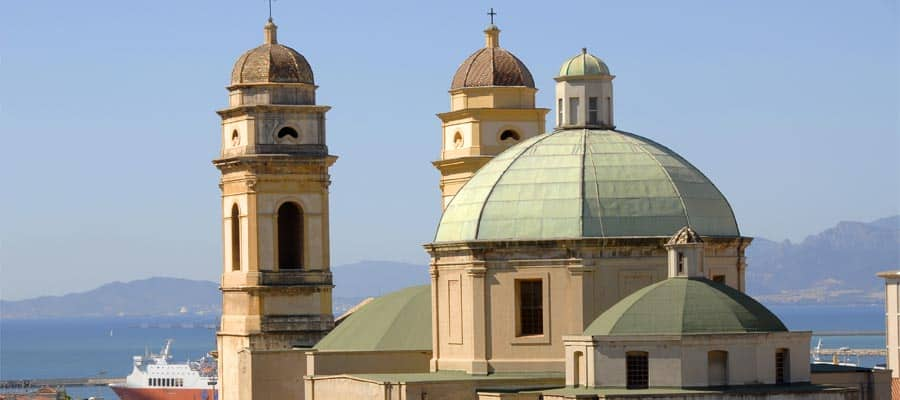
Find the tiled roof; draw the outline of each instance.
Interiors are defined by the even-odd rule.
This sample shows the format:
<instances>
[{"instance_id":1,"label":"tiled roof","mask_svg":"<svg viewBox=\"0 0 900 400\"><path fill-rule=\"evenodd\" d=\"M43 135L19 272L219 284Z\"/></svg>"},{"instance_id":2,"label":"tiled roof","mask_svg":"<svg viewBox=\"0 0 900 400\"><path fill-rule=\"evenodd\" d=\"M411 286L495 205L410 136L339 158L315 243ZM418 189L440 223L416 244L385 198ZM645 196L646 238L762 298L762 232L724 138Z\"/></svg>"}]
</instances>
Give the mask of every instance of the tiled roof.
<instances>
[{"instance_id":1,"label":"tiled roof","mask_svg":"<svg viewBox=\"0 0 900 400\"><path fill-rule=\"evenodd\" d=\"M312 69L304 57L292 48L275 43L276 44L264 44L245 53L238 59L233 68L231 81L231 85L263 83L303 83L314 84L314 79Z\"/></svg>"},{"instance_id":2,"label":"tiled roof","mask_svg":"<svg viewBox=\"0 0 900 400\"><path fill-rule=\"evenodd\" d=\"M487 47L478 50L466 59L459 67L452 80L451 89L457 89L471 87L500 86L523 86L531 88L535 87L533 78L530 72L524 64L510 52L500 47Z\"/></svg>"}]
</instances>

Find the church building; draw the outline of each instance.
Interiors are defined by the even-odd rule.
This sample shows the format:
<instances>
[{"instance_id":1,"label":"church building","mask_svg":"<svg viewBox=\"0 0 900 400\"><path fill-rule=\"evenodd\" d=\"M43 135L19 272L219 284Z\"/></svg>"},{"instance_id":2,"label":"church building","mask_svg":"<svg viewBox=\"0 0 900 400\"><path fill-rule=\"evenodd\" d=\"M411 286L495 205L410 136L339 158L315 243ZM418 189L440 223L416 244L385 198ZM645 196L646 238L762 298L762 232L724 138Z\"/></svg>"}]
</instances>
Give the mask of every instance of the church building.
<instances>
[{"instance_id":1,"label":"church building","mask_svg":"<svg viewBox=\"0 0 900 400\"><path fill-rule=\"evenodd\" d=\"M741 234L729 202L708 177L673 150L649 138L618 129L614 117L613 73L604 61L583 48L563 62L556 77L552 132L545 132L547 109L536 107L536 82L525 63L500 45L500 29L492 22L484 31L484 44L461 63L449 86L450 109L440 114L440 159L433 162L440 175L442 217L424 250L430 255L430 284L393 292L362 305L336 324L331 309L332 276L329 270L329 169L336 159L326 147L325 106L317 104L312 67L300 53L279 43L271 19L264 27L264 43L241 56L233 67L228 107L222 110L222 148L214 164L221 172L224 265L222 272L223 314L218 337L219 399L403 399L613 399L646 396L659 399L859 399L857 389L813 384L808 356L811 332L789 331L779 318L745 293L746 250L752 239Z\"/></svg>"}]
</instances>

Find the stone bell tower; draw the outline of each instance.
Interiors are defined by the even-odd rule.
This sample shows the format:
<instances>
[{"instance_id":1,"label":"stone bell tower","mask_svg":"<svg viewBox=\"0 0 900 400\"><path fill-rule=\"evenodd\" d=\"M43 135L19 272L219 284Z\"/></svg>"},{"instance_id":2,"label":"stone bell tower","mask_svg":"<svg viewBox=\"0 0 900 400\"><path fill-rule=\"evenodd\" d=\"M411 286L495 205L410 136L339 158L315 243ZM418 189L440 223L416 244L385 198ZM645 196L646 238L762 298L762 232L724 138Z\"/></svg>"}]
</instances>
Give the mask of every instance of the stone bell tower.
<instances>
[{"instance_id":1,"label":"stone bell tower","mask_svg":"<svg viewBox=\"0 0 900 400\"><path fill-rule=\"evenodd\" d=\"M228 107L217 112L222 117L221 153L213 163L221 171L223 247L224 252L222 277L223 311L217 338L220 396L222 400L303 398L302 376L306 365L301 353L292 349L312 346L333 327L332 302L332 278L329 262L329 169L337 157L328 154L325 131L325 114L330 107L316 104L313 73L305 58L293 49L278 43L276 26L270 18L264 29L264 44L245 53L235 63L231 78Z\"/></svg>"},{"instance_id":2,"label":"stone bell tower","mask_svg":"<svg viewBox=\"0 0 900 400\"><path fill-rule=\"evenodd\" d=\"M494 157L515 144L545 132L545 117L549 110L535 107L536 88L531 74L525 64L499 44L500 29L492 23L485 30L485 46L472 54L460 65L453 78L450 91L451 110L437 115L442 120L442 136L441 159L432 163L441 173L442 208L446 208L449 202L474 173Z\"/></svg>"}]
</instances>

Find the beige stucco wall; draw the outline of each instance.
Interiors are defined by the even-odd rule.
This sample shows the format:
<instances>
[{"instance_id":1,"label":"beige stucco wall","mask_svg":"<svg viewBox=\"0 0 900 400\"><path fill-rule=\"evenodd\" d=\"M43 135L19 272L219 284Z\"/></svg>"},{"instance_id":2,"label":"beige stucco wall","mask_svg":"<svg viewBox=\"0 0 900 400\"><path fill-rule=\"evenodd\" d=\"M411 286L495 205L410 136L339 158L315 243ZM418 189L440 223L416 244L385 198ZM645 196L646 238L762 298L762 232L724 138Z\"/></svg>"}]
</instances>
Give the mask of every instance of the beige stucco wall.
<instances>
[{"instance_id":1,"label":"beige stucco wall","mask_svg":"<svg viewBox=\"0 0 900 400\"><path fill-rule=\"evenodd\" d=\"M562 386L562 378L552 377L538 377L497 379L499 378L449 380L439 379L431 382L387 381L375 380L364 377L356 377L349 375L324 377L314 377L306 379L306 400L343 399L394 400L411 400L415 399L440 400L477 400L479 388L488 388L495 389L528 387L533 388Z\"/></svg>"},{"instance_id":2,"label":"beige stucco wall","mask_svg":"<svg viewBox=\"0 0 900 400\"><path fill-rule=\"evenodd\" d=\"M810 382L808 355L810 332L773 332L769 333L721 334L704 335L623 337L597 336L593 337L575 336L565 338L566 381L569 386L577 384L592 387L626 387L626 353L632 351L641 351L649 353L649 387L703 387L716 385L709 382L708 355L711 351L727 351L726 377L728 385L774 384L776 380L775 373L775 353L778 348L789 348L789 382ZM576 352L581 352L586 357L581 367L575 367Z\"/></svg>"},{"instance_id":3,"label":"beige stucco wall","mask_svg":"<svg viewBox=\"0 0 900 400\"><path fill-rule=\"evenodd\" d=\"M432 163L441 173L440 186L442 197L441 206L445 208L451 199L472 175L491 158L519 142L535 136L544 132L547 109L535 108L535 94L537 90L533 88L492 86L460 89L450 91L451 111L437 115L442 120L442 134L440 159ZM506 130L512 130L520 136L518 140L512 139L500 140L500 134ZM457 135L462 138L461 142L456 140Z\"/></svg>"},{"instance_id":4,"label":"beige stucco wall","mask_svg":"<svg viewBox=\"0 0 900 400\"><path fill-rule=\"evenodd\" d=\"M429 364L431 357L431 351L313 351L306 352L307 374L314 376L348 374L377 373L424 373L429 371Z\"/></svg>"},{"instance_id":5,"label":"beige stucco wall","mask_svg":"<svg viewBox=\"0 0 900 400\"><path fill-rule=\"evenodd\" d=\"M583 126L587 124L588 108L588 97L598 97L598 120L601 125L614 126L614 120L612 80L612 76L605 79L586 79L558 81L555 88L555 119L557 127L568 126ZM570 120L570 98L578 98L577 121ZM560 120L559 100L562 100L563 108L562 107L563 121Z\"/></svg>"},{"instance_id":6,"label":"beige stucco wall","mask_svg":"<svg viewBox=\"0 0 900 400\"><path fill-rule=\"evenodd\" d=\"M721 393L717 392L684 394L674 393L670 394L656 393L638 397L642 399L665 400L711 400L718 399L751 400L859 400L858 394L853 391L838 391L778 392L762 393ZM543 395L543 400L566 400L577 399L581 400L614 399L635 399L635 394L607 394L602 397L587 395Z\"/></svg>"},{"instance_id":7,"label":"beige stucco wall","mask_svg":"<svg viewBox=\"0 0 900 400\"><path fill-rule=\"evenodd\" d=\"M473 373L516 371L564 371L562 336L579 334L601 313L632 292L667 277L667 252L663 246L665 239L594 239L530 242L478 242L426 245L432 257L431 269L433 293L434 358L432 364L432 370L461 370ZM516 279L541 279L544 283L544 334L532 337L516 337L515 283ZM720 273L727 276L726 283L740 289L743 281L743 251L749 239L710 239L705 249L706 274ZM459 285L460 291L456 298L451 295L452 285Z\"/></svg>"},{"instance_id":8,"label":"beige stucco wall","mask_svg":"<svg viewBox=\"0 0 900 400\"><path fill-rule=\"evenodd\" d=\"M886 355L887 366L892 372L893 378L900 378L900 271L886 271L878 274L878 276L885 280L885 299L886 337L887 357Z\"/></svg>"}]
</instances>

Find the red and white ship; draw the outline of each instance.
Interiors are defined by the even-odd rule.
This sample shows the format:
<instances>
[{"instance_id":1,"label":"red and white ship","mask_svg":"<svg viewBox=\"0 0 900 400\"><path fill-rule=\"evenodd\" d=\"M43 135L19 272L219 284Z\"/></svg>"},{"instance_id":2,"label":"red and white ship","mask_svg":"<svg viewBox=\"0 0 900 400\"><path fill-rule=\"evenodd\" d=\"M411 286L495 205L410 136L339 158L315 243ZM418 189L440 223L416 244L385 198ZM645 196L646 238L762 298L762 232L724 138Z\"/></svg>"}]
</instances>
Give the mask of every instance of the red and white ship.
<instances>
[{"instance_id":1,"label":"red and white ship","mask_svg":"<svg viewBox=\"0 0 900 400\"><path fill-rule=\"evenodd\" d=\"M192 361L182 364L168 363L171 358L170 352L172 340L168 339L160 354L147 354L133 357L134 364L133 371L127 376L124 384L110 384L111 388L121 400L217 400L217 370L215 360L205 356L197 361Z\"/></svg>"}]
</instances>

